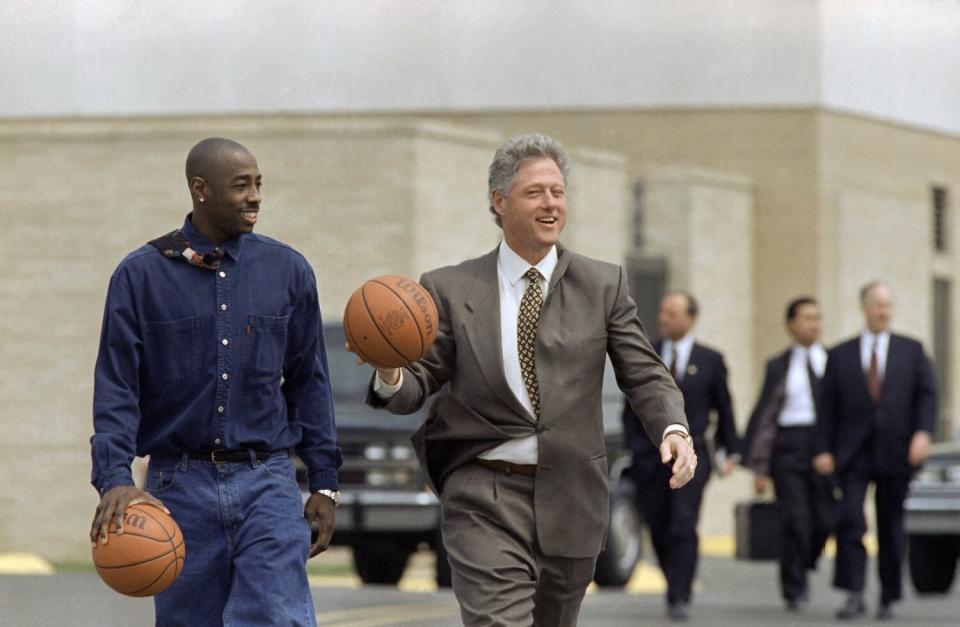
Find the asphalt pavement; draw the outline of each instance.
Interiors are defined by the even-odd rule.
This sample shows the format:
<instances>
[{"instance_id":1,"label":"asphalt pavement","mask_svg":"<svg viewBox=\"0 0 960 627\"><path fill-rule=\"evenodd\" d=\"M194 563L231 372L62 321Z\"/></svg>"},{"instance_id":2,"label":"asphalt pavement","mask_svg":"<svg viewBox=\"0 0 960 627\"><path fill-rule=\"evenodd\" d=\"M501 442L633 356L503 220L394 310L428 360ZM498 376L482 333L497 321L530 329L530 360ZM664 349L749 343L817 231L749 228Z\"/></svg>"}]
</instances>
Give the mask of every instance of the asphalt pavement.
<instances>
[{"instance_id":1,"label":"asphalt pavement","mask_svg":"<svg viewBox=\"0 0 960 627\"><path fill-rule=\"evenodd\" d=\"M689 624L709 626L765 627L773 625L875 624L876 576L872 572L868 588L870 617L852 622L837 622L832 615L843 597L829 586L832 561L825 558L811 581L811 604L801 613L786 612L778 597L776 564L770 563L748 563L720 557L703 557ZM14 627L84 627L153 625L152 601L127 598L106 589L93 571L34 575L0 575L0 625ZM431 554L422 554L414 563L400 587L364 587L351 575L311 577L318 624L345 627L368 627L398 625L433 627L459 625L456 602L449 590L437 591L429 578ZM661 578L656 568L645 562L626 591L591 590L584 603L579 625L603 627L669 624L665 621ZM918 598L907 583L906 599L896 606L895 624L914 626L960 624L960 582L950 596Z\"/></svg>"}]
</instances>

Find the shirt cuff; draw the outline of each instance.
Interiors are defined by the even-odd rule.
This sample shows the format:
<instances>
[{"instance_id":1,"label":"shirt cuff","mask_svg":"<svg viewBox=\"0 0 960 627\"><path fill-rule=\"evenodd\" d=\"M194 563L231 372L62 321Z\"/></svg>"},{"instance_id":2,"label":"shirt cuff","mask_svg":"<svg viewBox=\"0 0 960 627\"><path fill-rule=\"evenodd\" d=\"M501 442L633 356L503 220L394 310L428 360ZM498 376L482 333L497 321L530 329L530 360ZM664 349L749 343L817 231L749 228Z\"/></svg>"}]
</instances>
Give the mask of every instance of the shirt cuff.
<instances>
[{"instance_id":1,"label":"shirt cuff","mask_svg":"<svg viewBox=\"0 0 960 627\"><path fill-rule=\"evenodd\" d=\"M671 424L666 427L663 433L662 440L664 440L668 435L672 433L677 432L684 436L689 437L689 433L687 429L684 425L680 424Z\"/></svg>"},{"instance_id":2,"label":"shirt cuff","mask_svg":"<svg viewBox=\"0 0 960 627\"><path fill-rule=\"evenodd\" d=\"M388 400L391 398L401 389L403 381L403 370L400 368L398 382L392 385L386 383L382 380L378 371L376 371L373 383L373 390L382 400Z\"/></svg>"},{"instance_id":3,"label":"shirt cuff","mask_svg":"<svg viewBox=\"0 0 960 627\"><path fill-rule=\"evenodd\" d=\"M135 482L133 481L132 474L129 470L123 471L117 471L105 476L97 487L98 491L101 496L105 494L111 489L118 486L134 486Z\"/></svg>"},{"instance_id":4,"label":"shirt cuff","mask_svg":"<svg viewBox=\"0 0 960 627\"><path fill-rule=\"evenodd\" d=\"M315 494L318 490L325 489L339 491L338 474L337 470L324 470L311 473L308 476L308 488L311 494Z\"/></svg>"}]
</instances>

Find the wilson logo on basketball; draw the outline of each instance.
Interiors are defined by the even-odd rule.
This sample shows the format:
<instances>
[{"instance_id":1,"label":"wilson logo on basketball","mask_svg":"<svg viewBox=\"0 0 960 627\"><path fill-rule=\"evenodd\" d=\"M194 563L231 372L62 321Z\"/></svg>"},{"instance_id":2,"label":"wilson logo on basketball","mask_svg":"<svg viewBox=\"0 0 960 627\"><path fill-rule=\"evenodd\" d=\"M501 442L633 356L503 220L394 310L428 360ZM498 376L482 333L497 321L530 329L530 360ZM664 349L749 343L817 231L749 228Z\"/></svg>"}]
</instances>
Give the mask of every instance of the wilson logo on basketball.
<instances>
[{"instance_id":1,"label":"wilson logo on basketball","mask_svg":"<svg viewBox=\"0 0 960 627\"><path fill-rule=\"evenodd\" d=\"M401 310L397 309L389 312L381 318L381 322L386 329L393 331L400 329L404 325L407 315Z\"/></svg>"},{"instance_id":2,"label":"wilson logo on basketball","mask_svg":"<svg viewBox=\"0 0 960 627\"><path fill-rule=\"evenodd\" d=\"M135 514L129 514L125 519L124 524L127 526L136 527L142 530L145 528L146 519L143 516Z\"/></svg>"},{"instance_id":3,"label":"wilson logo on basketball","mask_svg":"<svg viewBox=\"0 0 960 627\"><path fill-rule=\"evenodd\" d=\"M431 310L423 293L421 292L422 288L418 283L413 283L401 278L396 283L396 287L401 290L410 294L414 302L418 307L423 317L426 333L432 336L434 333L434 322Z\"/></svg>"}]
</instances>

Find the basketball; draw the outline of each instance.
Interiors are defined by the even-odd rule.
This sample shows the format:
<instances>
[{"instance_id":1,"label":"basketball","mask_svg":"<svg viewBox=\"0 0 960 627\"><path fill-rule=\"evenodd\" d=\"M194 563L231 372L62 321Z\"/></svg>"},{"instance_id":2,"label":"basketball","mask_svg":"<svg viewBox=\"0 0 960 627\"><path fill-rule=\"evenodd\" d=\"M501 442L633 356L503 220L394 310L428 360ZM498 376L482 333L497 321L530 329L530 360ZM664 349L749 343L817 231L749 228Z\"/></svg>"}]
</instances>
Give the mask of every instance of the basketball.
<instances>
[{"instance_id":1,"label":"basketball","mask_svg":"<svg viewBox=\"0 0 960 627\"><path fill-rule=\"evenodd\" d=\"M184 537L177 523L160 508L140 503L127 507L124 518L123 535L117 535L115 523L110 522L108 544L97 543L92 552L93 561L101 578L109 587L125 595L137 597L151 596L164 590L174 582L183 569L185 554Z\"/></svg>"},{"instance_id":2,"label":"basketball","mask_svg":"<svg viewBox=\"0 0 960 627\"><path fill-rule=\"evenodd\" d=\"M352 350L366 362L379 367L401 367L422 358L436 337L438 321L437 309L429 293L417 282L401 276L387 275L368 280L355 291L347 303L343 320L346 338Z\"/></svg>"}]
</instances>

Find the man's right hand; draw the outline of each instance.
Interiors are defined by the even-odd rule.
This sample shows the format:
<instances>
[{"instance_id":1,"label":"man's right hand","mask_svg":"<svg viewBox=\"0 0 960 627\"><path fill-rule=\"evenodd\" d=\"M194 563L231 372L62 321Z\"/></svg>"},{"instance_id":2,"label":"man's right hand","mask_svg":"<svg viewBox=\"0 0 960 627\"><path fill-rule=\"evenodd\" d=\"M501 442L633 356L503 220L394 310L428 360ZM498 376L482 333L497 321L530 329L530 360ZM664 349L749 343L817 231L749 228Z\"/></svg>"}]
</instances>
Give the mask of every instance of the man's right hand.
<instances>
[{"instance_id":1,"label":"man's right hand","mask_svg":"<svg viewBox=\"0 0 960 627\"><path fill-rule=\"evenodd\" d=\"M763 495L767 490L769 483L769 477L763 474L757 473L754 476L754 490L755 494L759 495Z\"/></svg>"},{"instance_id":2,"label":"man's right hand","mask_svg":"<svg viewBox=\"0 0 960 627\"><path fill-rule=\"evenodd\" d=\"M820 453L813 458L812 463L814 469L818 474L826 476L834 473L835 469L835 463L832 454L828 453Z\"/></svg>"},{"instance_id":3,"label":"man's right hand","mask_svg":"<svg viewBox=\"0 0 960 627\"><path fill-rule=\"evenodd\" d=\"M96 510L90 533L90 541L95 544L99 541L106 545L108 541L108 535L109 525L112 519L116 524L118 536L123 533L123 523L126 507L139 503L154 505L168 514L171 513L160 500L145 491L134 486L123 485L114 487L104 494Z\"/></svg>"}]
</instances>

